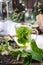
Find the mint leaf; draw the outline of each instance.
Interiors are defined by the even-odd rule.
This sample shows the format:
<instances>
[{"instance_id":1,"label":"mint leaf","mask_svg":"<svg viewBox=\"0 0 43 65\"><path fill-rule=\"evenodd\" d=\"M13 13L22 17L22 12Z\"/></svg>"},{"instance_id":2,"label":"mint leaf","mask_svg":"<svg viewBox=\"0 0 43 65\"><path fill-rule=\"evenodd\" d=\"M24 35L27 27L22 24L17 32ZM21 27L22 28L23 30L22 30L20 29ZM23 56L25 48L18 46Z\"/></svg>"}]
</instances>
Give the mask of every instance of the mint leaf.
<instances>
[{"instance_id":1,"label":"mint leaf","mask_svg":"<svg viewBox=\"0 0 43 65\"><path fill-rule=\"evenodd\" d=\"M39 61L42 61L42 57L39 53L32 51L31 56L32 54L32 59Z\"/></svg>"},{"instance_id":2,"label":"mint leaf","mask_svg":"<svg viewBox=\"0 0 43 65\"><path fill-rule=\"evenodd\" d=\"M17 55L20 54L20 51L13 51L9 53L11 55L15 57L19 56Z\"/></svg>"},{"instance_id":3,"label":"mint leaf","mask_svg":"<svg viewBox=\"0 0 43 65\"><path fill-rule=\"evenodd\" d=\"M23 63L23 65L28 65L32 62L32 58L30 54L29 56L25 57Z\"/></svg>"},{"instance_id":4,"label":"mint leaf","mask_svg":"<svg viewBox=\"0 0 43 65\"><path fill-rule=\"evenodd\" d=\"M14 10L10 15L11 19L15 22L19 22L23 19L24 13L22 12L18 12L18 9Z\"/></svg>"},{"instance_id":5,"label":"mint leaf","mask_svg":"<svg viewBox=\"0 0 43 65\"><path fill-rule=\"evenodd\" d=\"M43 50L39 48L38 47L36 44L35 40L33 38L31 41L31 47L34 52L39 53L43 58Z\"/></svg>"},{"instance_id":6,"label":"mint leaf","mask_svg":"<svg viewBox=\"0 0 43 65\"><path fill-rule=\"evenodd\" d=\"M30 54L29 53L23 50L21 53L21 57L25 58L26 57Z\"/></svg>"},{"instance_id":7,"label":"mint leaf","mask_svg":"<svg viewBox=\"0 0 43 65\"><path fill-rule=\"evenodd\" d=\"M21 27L16 28L16 34L18 39L18 43L23 44L24 45L30 41L30 36L32 32L33 31L29 28L24 26L19 26Z\"/></svg>"}]
</instances>

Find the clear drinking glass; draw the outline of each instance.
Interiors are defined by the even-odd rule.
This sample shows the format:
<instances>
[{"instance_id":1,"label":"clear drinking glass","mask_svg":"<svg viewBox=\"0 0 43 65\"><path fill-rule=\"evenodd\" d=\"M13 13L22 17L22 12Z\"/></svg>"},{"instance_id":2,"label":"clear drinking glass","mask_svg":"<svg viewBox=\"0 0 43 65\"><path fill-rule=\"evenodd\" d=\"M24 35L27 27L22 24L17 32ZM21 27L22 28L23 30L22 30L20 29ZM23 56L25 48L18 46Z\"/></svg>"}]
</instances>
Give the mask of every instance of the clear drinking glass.
<instances>
[{"instance_id":1,"label":"clear drinking glass","mask_svg":"<svg viewBox=\"0 0 43 65\"><path fill-rule=\"evenodd\" d=\"M37 39L38 31L35 29L33 29L31 28L33 27L26 24L22 24L18 23L15 25L15 32L17 28L22 26L23 27L29 27L27 28L32 29L32 32L33 33L34 31L36 35L34 36L36 37L31 37L34 35L32 34L30 36L31 38L36 40ZM17 37L18 36L14 35L14 39L19 46L22 47L22 44L19 44L17 41ZM27 46L29 45L27 44L26 44ZM31 39L30 40L31 42Z\"/></svg>"},{"instance_id":2,"label":"clear drinking glass","mask_svg":"<svg viewBox=\"0 0 43 65\"><path fill-rule=\"evenodd\" d=\"M32 9L27 9L26 7L25 17L24 18L25 22L31 24L32 26L35 22L35 17L33 11L32 13Z\"/></svg>"},{"instance_id":3,"label":"clear drinking glass","mask_svg":"<svg viewBox=\"0 0 43 65\"><path fill-rule=\"evenodd\" d=\"M6 4L7 16L7 18L5 19L10 20L10 14L11 14L13 10L12 5L12 0L5 0Z\"/></svg>"}]
</instances>

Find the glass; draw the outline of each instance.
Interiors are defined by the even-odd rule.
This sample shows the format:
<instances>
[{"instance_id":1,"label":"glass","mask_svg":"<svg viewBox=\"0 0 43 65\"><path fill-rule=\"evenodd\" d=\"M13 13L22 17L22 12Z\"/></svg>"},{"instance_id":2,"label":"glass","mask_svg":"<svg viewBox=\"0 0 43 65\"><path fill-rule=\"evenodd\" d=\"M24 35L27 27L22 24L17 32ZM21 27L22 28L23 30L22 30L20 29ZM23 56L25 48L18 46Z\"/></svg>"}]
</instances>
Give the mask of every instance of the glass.
<instances>
[{"instance_id":1,"label":"glass","mask_svg":"<svg viewBox=\"0 0 43 65\"><path fill-rule=\"evenodd\" d=\"M13 10L12 9L12 1L10 0L6 0L6 4L7 16L8 21L10 18L9 14L10 16L10 12L11 14Z\"/></svg>"},{"instance_id":2,"label":"glass","mask_svg":"<svg viewBox=\"0 0 43 65\"><path fill-rule=\"evenodd\" d=\"M33 30L36 34L35 39L34 37L35 41L37 39L38 31L37 30L32 28L32 27L26 24L22 25L24 24L17 23L15 26L15 32L17 28L23 26L24 27L28 27L30 29L32 29L32 30L33 33ZM22 47L22 44L19 44L17 41L17 37L18 36L14 35L14 39L18 45ZM32 34L30 37L32 38ZM27 46L29 45L27 44L26 44ZM31 41L31 40L30 39L30 41Z\"/></svg>"},{"instance_id":3,"label":"glass","mask_svg":"<svg viewBox=\"0 0 43 65\"><path fill-rule=\"evenodd\" d=\"M9 20L10 19L10 15L9 17L10 13L12 13L13 9L12 8L12 0L3 0L2 3L2 10L1 8L2 12L3 20Z\"/></svg>"},{"instance_id":4,"label":"glass","mask_svg":"<svg viewBox=\"0 0 43 65\"><path fill-rule=\"evenodd\" d=\"M33 12L32 13L32 9L27 9L26 7L25 17L24 18L25 22L26 22L32 25L35 23L35 16Z\"/></svg>"}]
</instances>

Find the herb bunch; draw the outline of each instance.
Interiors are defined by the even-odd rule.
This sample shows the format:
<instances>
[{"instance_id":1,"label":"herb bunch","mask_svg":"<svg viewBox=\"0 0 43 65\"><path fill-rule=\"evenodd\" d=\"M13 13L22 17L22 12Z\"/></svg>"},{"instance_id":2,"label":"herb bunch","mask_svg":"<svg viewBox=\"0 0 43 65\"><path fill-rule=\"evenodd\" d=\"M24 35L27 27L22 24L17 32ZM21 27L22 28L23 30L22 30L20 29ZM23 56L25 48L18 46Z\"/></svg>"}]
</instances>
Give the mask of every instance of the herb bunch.
<instances>
[{"instance_id":1,"label":"herb bunch","mask_svg":"<svg viewBox=\"0 0 43 65\"><path fill-rule=\"evenodd\" d=\"M31 61L34 60L41 62L42 60L43 62L43 50L37 47L35 40L33 39L32 38L30 46L31 48L31 52L27 51L23 49L22 51L17 48L15 48L11 46L10 45L8 42L8 38L6 38L5 41L7 43L3 44L3 45L4 46L0 45L0 54L4 51L6 50L8 53L8 54L13 56L16 57L19 55L19 58L22 58L23 62L23 65L28 65L33 62ZM11 48L13 50L10 50ZM9 48L10 46L10 49Z\"/></svg>"},{"instance_id":2,"label":"herb bunch","mask_svg":"<svg viewBox=\"0 0 43 65\"><path fill-rule=\"evenodd\" d=\"M18 9L15 9L10 15L11 18L13 22L19 22L23 19L24 15L24 14L23 10L22 12L18 12Z\"/></svg>"},{"instance_id":3,"label":"herb bunch","mask_svg":"<svg viewBox=\"0 0 43 65\"><path fill-rule=\"evenodd\" d=\"M25 44L30 42L30 38L32 31L33 30L25 26L19 26L21 27L16 28L16 33L18 40L17 38L18 43L25 45Z\"/></svg>"},{"instance_id":4,"label":"herb bunch","mask_svg":"<svg viewBox=\"0 0 43 65\"><path fill-rule=\"evenodd\" d=\"M20 27L16 29L16 33L18 37L18 39L20 39L18 42L19 42L19 43L24 45L28 42L30 42L31 51L27 50L29 51L24 50L27 48L24 49L23 47L21 52L20 48L22 47L18 48L16 48L10 45L9 41L8 43L9 39L10 38L6 37L4 39L5 44L0 45L0 54L2 54L2 53L7 51L8 54L6 55L11 55L15 57L17 57L19 54L19 58L22 58L23 60L23 65L28 65L33 62L31 61L34 60L41 62L42 60L43 62L43 49L38 48L38 47L35 40L33 38L32 40L30 36L32 32L32 30L26 27ZM21 38L22 38L23 41L21 41ZM31 41L29 41L29 40L30 40ZM5 52L5 54L6 54L6 53Z\"/></svg>"}]
</instances>

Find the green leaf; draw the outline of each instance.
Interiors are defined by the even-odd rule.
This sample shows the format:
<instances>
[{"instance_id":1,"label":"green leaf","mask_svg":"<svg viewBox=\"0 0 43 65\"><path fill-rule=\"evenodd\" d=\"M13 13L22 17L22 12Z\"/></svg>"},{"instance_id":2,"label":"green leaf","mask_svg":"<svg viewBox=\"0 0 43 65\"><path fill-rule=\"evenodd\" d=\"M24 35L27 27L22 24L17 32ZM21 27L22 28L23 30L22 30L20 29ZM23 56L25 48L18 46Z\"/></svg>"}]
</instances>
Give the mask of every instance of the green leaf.
<instances>
[{"instance_id":1,"label":"green leaf","mask_svg":"<svg viewBox=\"0 0 43 65\"><path fill-rule=\"evenodd\" d=\"M25 57L23 63L23 65L28 65L32 62L32 58L30 54L29 56Z\"/></svg>"},{"instance_id":2,"label":"green leaf","mask_svg":"<svg viewBox=\"0 0 43 65\"><path fill-rule=\"evenodd\" d=\"M39 48L38 47L36 44L35 40L33 38L31 41L31 47L33 51L39 53L41 55L42 55L43 58L43 50Z\"/></svg>"},{"instance_id":3,"label":"green leaf","mask_svg":"<svg viewBox=\"0 0 43 65\"><path fill-rule=\"evenodd\" d=\"M18 40L19 43L24 45L30 41L30 36L32 32L33 31L29 28L24 26L25 27L21 26L16 29L16 33Z\"/></svg>"},{"instance_id":4,"label":"green leaf","mask_svg":"<svg viewBox=\"0 0 43 65\"><path fill-rule=\"evenodd\" d=\"M20 54L20 51L13 51L9 53L11 55L15 57L19 56L17 55Z\"/></svg>"},{"instance_id":5,"label":"green leaf","mask_svg":"<svg viewBox=\"0 0 43 65\"><path fill-rule=\"evenodd\" d=\"M8 43L9 39L9 37L4 37L4 42L7 43Z\"/></svg>"},{"instance_id":6,"label":"green leaf","mask_svg":"<svg viewBox=\"0 0 43 65\"><path fill-rule=\"evenodd\" d=\"M11 19L15 22L20 22L23 18L24 13L22 12L17 13L18 9L16 9L11 13L13 14L10 14Z\"/></svg>"},{"instance_id":7,"label":"green leaf","mask_svg":"<svg viewBox=\"0 0 43 65\"><path fill-rule=\"evenodd\" d=\"M2 50L2 45L0 45L0 54Z\"/></svg>"},{"instance_id":8,"label":"green leaf","mask_svg":"<svg viewBox=\"0 0 43 65\"><path fill-rule=\"evenodd\" d=\"M32 59L39 61L42 61L42 56L36 52L32 51L31 53L32 57Z\"/></svg>"},{"instance_id":9,"label":"green leaf","mask_svg":"<svg viewBox=\"0 0 43 65\"><path fill-rule=\"evenodd\" d=\"M26 57L30 54L29 53L23 50L21 53L21 57L25 58Z\"/></svg>"},{"instance_id":10,"label":"green leaf","mask_svg":"<svg viewBox=\"0 0 43 65\"><path fill-rule=\"evenodd\" d=\"M21 57L23 58L23 65L29 65L32 61L32 57L30 53L26 51L23 50L21 53Z\"/></svg>"}]
</instances>

